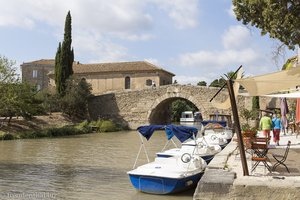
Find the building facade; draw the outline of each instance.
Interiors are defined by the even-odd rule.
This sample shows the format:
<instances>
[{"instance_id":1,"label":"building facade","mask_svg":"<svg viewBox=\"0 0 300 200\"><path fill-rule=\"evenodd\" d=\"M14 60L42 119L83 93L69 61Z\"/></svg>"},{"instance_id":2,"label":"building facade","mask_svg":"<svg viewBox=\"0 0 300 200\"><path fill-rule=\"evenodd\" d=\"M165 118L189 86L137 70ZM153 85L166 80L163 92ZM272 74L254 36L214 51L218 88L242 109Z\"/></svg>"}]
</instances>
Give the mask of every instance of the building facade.
<instances>
[{"instance_id":1,"label":"building facade","mask_svg":"<svg viewBox=\"0 0 300 200\"><path fill-rule=\"evenodd\" d=\"M74 62L73 67L74 74L77 78L84 79L92 85L92 94L100 94L110 92L128 90L142 89L164 85L172 84L172 79L174 74L145 61L139 61L135 62L121 62L109 63L87 64L82 64L78 62ZM28 63L23 63L21 66L23 80L36 85L41 85L39 89L43 89L47 87L55 87L54 74L54 60L41 60Z\"/></svg>"},{"instance_id":2,"label":"building facade","mask_svg":"<svg viewBox=\"0 0 300 200\"><path fill-rule=\"evenodd\" d=\"M36 86L38 90L41 90L48 87L50 79L49 80L48 74L49 72L54 70L54 65L55 61L52 59L41 59L43 60L32 61L34 62L29 62L21 64L22 80L23 82L27 82L31 84Z\"/></svg>"}]
</instances>

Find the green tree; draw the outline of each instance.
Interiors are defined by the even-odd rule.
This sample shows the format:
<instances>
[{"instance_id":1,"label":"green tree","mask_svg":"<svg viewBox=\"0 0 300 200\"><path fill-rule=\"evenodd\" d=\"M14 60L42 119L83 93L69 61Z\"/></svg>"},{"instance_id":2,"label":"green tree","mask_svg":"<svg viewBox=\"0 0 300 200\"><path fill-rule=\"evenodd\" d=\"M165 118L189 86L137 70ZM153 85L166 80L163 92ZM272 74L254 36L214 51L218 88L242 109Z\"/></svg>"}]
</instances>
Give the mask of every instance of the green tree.
<instances>
[{"instance_id":1,"label":"green tree","mask_svg":"<svg viewBox=\"0 0 300 200\"><path fill-rule=\"evenodd\" d=\"M224 78L219 78L221 79L216 79L212 82L211 83L209 86L210 87L222 87L225 82Z\"/></svg>"},{"instance_id":2,"label":"green tree","mask_svg":"<svg viewBox=\"0 0 300 200\"><path fill-rule=\"evenodd\" d=\"M177 80L176 81L175 79L173 84L177 84L178 83Z\"/></svg>"},{"instance_id":3,"label":"green tree","mask_svg":"<svg viewBox=\"0 0 300 200\"><path fill-rule=\"evenodd\" d=\"M252 110L259 110L260 108L259 100L259 96L253 96L252 101Z\"/></svg>"},{"instance_id":4,"label":"green tree","mask_svg":"<svg viewBox=\"0 0 300 200\"><path fill-rule=\"evenodd\" d=\"M36 88L26 83L21 83L14 66L15 62L13 61L9 61L7 58L0 56L0 94L1 92L0 99L0 115L9 119L8 122L15 116L22 116L28 119L32 117L32 115L42 112L44 110L40 107L41 101L35 98Z\"/></svg>"},{"instance_id":5,"label":"green tree","mask_svg":"<svg viewBox=\"0 0 300 200\"><path fill-rule=\"evenodd\" d=\"M200 81L196 84L199 86L207 86L207 83L204 81Z\"/></svg>"},{"instance_id":6,"label":"green tree","mask_svg":"<svg viewBox=\"0 0 300 200\"><path fill-rule=\"evenodd\" d=\"M62 96L64 96L66 87L66 82L69 77L73 74L73 70L72 67L74 60L74 52L72 47L71 49L72 38L71 31L72 33L71 22L71 16L70 11L69 11L66 17L65 23L64 34L64 39L61 46L60 42L59 44L55 58L55 80L57 92Z\"/></svg>"},{"instance_id":7,"label":"green tree","mask_svg":"<svg viewBox=\"0 0 300 200\"><path fill-rule=\"evenodd\" d=\"M16 72L16 68L14 67L15 63L15 62L10 60L4 56L1 56L0 54L0 87L4 87L5 85L5 83L13 83L19 81L19 78Z\"/></svg>"},{"instance_id":8,"label":"green tree","mask_svg":"<svg viewBox=\"0 0 300 200\"><path fill-rule=\"evenodd\" d=\"M178 122L180 120L181 114L182 112L187 111L194 111L192 112L198 111L197 107L192 103L188 101L184 100L177 100L173 102L172 103L171 108L172 106L172 112L171 117L172 121Z\"/></svg>"},{"instance_id":9,"label":"green tree","mask_svg":"<svg viewBox=\"0 0 300 200\"><path fill-rule=\"evenodd\" d=\"M300 19L299 15L300 5L300 1L290 0L282 0L278 1L272 0L233 0L234 10L237 19L246 25L250 24L251 25L261 29L261 34L264 35L268 33L271 38L276 38L286 45L291 49L295 49L295 46L300 44Z\"/></svg>"},{"instance_id":10,"label":"green tree","mask_svg":"<svg viewBox=\"0 0 300 200\"><path fill-rule=\"evenodd\" d=\"M82 119L86 117L88 112L88 101L91 96L91 85L87 83L84 79L80 80L71 78L67 81L66 87L66 94L61 99L61 107L63 111L63 113L67 114L69 117Z\"/></svg>"}]
</instances>

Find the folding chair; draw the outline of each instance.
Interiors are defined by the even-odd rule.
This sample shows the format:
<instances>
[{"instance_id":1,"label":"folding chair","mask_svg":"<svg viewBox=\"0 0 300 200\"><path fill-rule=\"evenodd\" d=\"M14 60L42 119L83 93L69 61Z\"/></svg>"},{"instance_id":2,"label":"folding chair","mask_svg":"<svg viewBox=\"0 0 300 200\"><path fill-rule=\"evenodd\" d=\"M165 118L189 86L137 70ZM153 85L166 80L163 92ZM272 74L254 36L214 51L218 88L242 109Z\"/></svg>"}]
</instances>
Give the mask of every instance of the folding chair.
<instances>
[{"instance_id":1,"label":"folding chair","mask_svg":"<svg viewBox=\"0 0 300 200\"><path fill-rule=\"evenodd\" d=\"M288 154L290 147L291 142L289 140L284 154L285 155L272 154L273 158L277 161L276 162L273 166L273 170L272 168L273 172L279 165L283 165L286 169L288 172L289 174L290 172L288 168L284 162L285 162L288 155Z\"/></svg>"},{"instance_id":2,"label":"folding chair","mask_svg":"<svg viewBox=\"0 0 300 200\"><path fill-rule=\"evenodd\" d=\"M256 168L261 161L264 165L269 171L270 172L272 172L272 169L271 168L267 163L268 158L266 157L262 157L254 156L250 159L253 159L251 160L256 162L255 163L252 167L251 173L252 172L256 169Z\"/></svg>"},{"instance_id":3,"label":"folding chair","mask_svg":"<svg viewBox=\"0 0 300 200\"><path fill-rule=\"evenodd\" d=\"M252 172L253 172L259 164L261 162L263 163L265 167L270 171L268 172L272 172L272 170L270 166L269 166L267 162L268 160L267 154L268 150L268 145L264 143L263 144L259 143L253 143L252 145L253 153L256 154L252 156L251 160L254 161L255 161L255 163L252 167L251 173Z\"/></svg>"}]
</instances>

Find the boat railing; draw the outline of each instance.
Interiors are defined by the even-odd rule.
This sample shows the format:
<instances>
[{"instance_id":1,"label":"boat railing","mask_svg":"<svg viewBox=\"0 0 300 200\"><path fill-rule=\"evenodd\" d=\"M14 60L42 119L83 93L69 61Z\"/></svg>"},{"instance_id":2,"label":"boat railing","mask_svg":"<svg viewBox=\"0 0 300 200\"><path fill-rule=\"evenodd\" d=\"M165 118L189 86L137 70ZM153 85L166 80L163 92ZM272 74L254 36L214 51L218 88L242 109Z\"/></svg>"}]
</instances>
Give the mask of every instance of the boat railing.
<instances>
[{"instance_id":1,"label":"boat railing","mask_svg":"<svg viewBox=\"0 0 300 200\"><path fill-rule=\"evenodd\" d=\"M143 138L141 134L138 134L140 138L141 142L141 144L137 155L133 166L133 170L135 168L140 155L142 150L143 149L145 153L147 160L148 164L150 161L147 149L146 148ZM172 137L169 141L168 139L164 146L162 150L161 149L162 153L168 146L171 140L171 143L175 146L173 147L178 148L177 144L174 141Z\"/></svg>"}]
</instances>

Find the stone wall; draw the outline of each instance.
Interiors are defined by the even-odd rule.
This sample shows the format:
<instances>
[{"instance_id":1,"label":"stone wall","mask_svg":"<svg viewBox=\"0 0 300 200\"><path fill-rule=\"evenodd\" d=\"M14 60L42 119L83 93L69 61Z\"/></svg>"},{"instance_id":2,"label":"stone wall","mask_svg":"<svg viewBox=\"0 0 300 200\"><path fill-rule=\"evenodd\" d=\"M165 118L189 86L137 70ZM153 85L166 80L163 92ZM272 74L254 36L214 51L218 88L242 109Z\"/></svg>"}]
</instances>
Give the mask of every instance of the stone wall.
<instances>
[{"instance_id":1,"label":"stone wall","mask_svg":"<svg viewBox=\"0 0 300 200\"><path fill-rule=\"evenodd\" d=\"M133 90L125 92L120 92L100 95L95 97L90 101L89 106L90 115L92 119L105 118L110 118L117 122L128 126L129 128L134 129L141 125L161 123L159 124L170 123L170 106L172 102L178 99L184 99L190 101L199 109L202 114L204 119L208 119L209 115L217 112L224 114L231 114L231 109L223 110L217 110L209 101L220 88L212 88L200 86L182 85L173 84L154 88L149 88L141 90ZM239 111L244 108L251 109L252 105L252 97L239 96L237 102ZM278 107L278 101L267 97L264 97L260 99L261 108L264 109L271 103L275 103ZM222 102L229 97L226 89L223 89L216 98L216 100Z\"/></svg>"}]
</instances>

